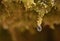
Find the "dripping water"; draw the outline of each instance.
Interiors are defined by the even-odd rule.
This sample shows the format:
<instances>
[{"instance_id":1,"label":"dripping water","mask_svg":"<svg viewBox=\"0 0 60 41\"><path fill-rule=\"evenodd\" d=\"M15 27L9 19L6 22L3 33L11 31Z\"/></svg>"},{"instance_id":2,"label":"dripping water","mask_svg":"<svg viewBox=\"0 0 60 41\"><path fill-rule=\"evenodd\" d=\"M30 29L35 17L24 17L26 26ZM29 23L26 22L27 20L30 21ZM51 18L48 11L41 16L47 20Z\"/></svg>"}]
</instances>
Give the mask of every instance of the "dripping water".
<instances>
[{"instance_id":1,"label":"dripping water","mask_svg":"<svg viewBox=\"0 0 60 41\"><path fill-rule=\"evenodd\" d=\"M42 26L41 25L37 27L37 31L40 32L42 31Z\"/></svg>"}]
</instances>

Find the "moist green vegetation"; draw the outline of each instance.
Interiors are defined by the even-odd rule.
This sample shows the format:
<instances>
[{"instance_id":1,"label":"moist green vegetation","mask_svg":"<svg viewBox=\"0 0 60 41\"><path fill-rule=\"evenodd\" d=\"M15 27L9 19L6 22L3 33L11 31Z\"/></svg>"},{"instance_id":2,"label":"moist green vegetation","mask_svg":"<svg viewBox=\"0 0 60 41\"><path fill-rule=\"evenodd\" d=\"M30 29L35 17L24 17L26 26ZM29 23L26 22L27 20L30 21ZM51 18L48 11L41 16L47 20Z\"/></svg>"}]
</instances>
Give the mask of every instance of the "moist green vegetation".
<instances>
[{"instance_id":1,"label":"moist green vegetation","mask_svg":"<svg viewBox=\"0 0 60 41\"><path fill-rule=\"evenodd\" d=\"M12 29L12 28L17 28L21 30L22 27L23 29L28 29L30 31L30 30L33 30L38 27L37 26L41 25L43 19L43 17L45 14L48 14L51 11L52 7L54 7L55 4L54 4L54 1L52 2L52 0L49 0L49 1L48 0L30 0L30 1L27 1L27 0L16 0L14 1L14 0L10 0L8 1L8 0L3 0L0 2L0 24L3 26L3 28L11 28ZM30 7L29 9L28 7ZM52 3L51 2L52 2ZM52 4L53 3L53 4ZM27 4L28 4L28 5ZM29 5L30 4L30 5ZM27 6L28 6L28 7ZM38 22L37 22L38 21Z\"/></svg>"},{"instance_id":2,"label":"moist green vegetation","mask_svg":"<svg viewBox=\"0 0 60 41\"><path fill-rule=\"evenodd\" d=\"M34 3L36 3L36 5L35 4L28 5L30 8L29 8L26 5L29 1L23 0L23 1L20 1L20 0L15 0L14 2L13 0L10 0L9 1L7 0L7 1L5 1L3 0L0 2L0 24L2 25L0 26L0 33L2 35L4 32L2 33L2 29L5 29L4 27L6 26L7 29L7 31L11 34L11 37L12 37L12 35L15 35L16 33L13 32L16 32L15 29L17 29L19 32L23 32L26 31L26 30L31 33L30 34L33 34L36 33L37 31L36 31L36 28L37 28L38 24L40 25L42 23L42 19L44 23L47 23L48 22L48 23L51 23L51 22L49 22L50 21L50 19L53 19L52 21L56 21L54 20L55 17L57 15L57 16L60 15L60 14L57 13L55 14L55 11L58 12L59 9L56 9L56 7L58 8L59 7L57 4L55 5L54 4L51 4L51 2L50 2L51 0L48 1L48 0L35 0ZM12 40L17 37L14 36L14 38L12 38ZM37 23L38 20L39 22L41 21L41 23ZM8 32L6 35L9 36ZM12 28L12 32L9 32L9 31L11 31ZM27 3L23 2L26 1ZM51 16L53 16L53 18ZM47 22L46 20L48 20ZM51 26L51 24L49 24ZM2 36L0 38L2 37L3 38ZM55 7L55 6L57 6ZM53 9L53 8L55 8ZM56 19L57 19L58 17ZM52 23L53 24L53 22ZM6 30L5 31L6 32ZM31 1L31 0L30 1ZM31 6L31 7L30 6ZM58 15L57 14L58 14ZM1 33L2 33L2 34ZM7 35L8 34L8 35ZM5 36L6 37L6 36ZM8 41L8 40L7 41Z\"/></svg>"}]
</instances>

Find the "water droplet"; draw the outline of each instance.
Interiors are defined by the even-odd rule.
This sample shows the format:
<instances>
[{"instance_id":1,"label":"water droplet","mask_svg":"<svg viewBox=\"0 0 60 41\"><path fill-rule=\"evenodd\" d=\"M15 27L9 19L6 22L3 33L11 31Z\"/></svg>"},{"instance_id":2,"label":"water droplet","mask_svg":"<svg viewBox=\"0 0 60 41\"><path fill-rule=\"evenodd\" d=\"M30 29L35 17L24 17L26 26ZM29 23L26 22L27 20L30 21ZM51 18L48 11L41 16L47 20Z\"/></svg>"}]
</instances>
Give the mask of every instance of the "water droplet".
<instances>
[{"instance_id":1,"label":"water droplet","mask_svg":"<svg viewBox=\"0 0 60 41\"><path fill-rule=\"evenodd\" d=\"M40 26L38 26L37 29L37 31L41 32L42 31L42 27Z\"/></svg>"}]
</instances>

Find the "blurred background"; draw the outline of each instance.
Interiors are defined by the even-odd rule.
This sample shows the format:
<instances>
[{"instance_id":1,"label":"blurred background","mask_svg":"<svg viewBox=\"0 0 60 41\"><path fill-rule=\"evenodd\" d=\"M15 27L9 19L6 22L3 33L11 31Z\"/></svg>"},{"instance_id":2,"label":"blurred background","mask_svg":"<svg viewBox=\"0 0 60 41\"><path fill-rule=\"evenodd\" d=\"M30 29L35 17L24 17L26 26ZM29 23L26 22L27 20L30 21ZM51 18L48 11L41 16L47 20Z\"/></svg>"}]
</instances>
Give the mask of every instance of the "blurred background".
<instances>
[{"instance_id":1,"label":"blurred background","mask_svg":"<svg viewBox=\"0 0 60 41\"><path fill-rule=\"evenodd\" d=\"M37 15L38 17L37 12L33 11L35 10L31 11L25 12L25 8L22 2L21 4L15 2L14 0L13 3L8 3L11 1L7 2L4 2L4 0L1 0L0 3L0 41L60 41L60 0L55 0L55 6L53 7L52 8L50 12L47 13L49 14L44 15L42 25L41 24L42 28L42 31L41 32L37 31L36 26L37 28L37 22L36 24L37 17ZM5 29L4 27L6 26L6 28L8 24L9 28ZM37 2L37 0L34 1ZM17 1L19 0L15 0ZM6 1L7 0L5 0L5 1ZM43 1L44 1L45 0L43 0ZM48 0L46 0L46 1L47 1ZM48 10L49 10L49 9L48 8ZM29 14L28 15L28 13L29 13ZM10 15L9 16L9 14L10 14ZM4 21L4 19L5 19L5 20ZM22 24L19 24L20 23ZM6 25L5 26L5 24L6 24ZM18 24L18 25L17 26L17 24Z\"/></svg>"}]
</instances>

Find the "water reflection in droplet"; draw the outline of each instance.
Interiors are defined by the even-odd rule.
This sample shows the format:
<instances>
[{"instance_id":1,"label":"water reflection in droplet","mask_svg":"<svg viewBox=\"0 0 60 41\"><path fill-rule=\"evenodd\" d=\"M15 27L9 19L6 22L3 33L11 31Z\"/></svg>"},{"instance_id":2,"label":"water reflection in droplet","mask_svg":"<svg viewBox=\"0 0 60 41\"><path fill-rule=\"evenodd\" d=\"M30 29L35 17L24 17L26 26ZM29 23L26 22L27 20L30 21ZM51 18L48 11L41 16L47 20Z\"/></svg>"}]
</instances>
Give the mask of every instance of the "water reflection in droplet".
<instances>
[{"instance_id":1,"label":"water reflection in droplet","mask_svg":"<svg viewBox=\"0 0 60 41\"><path fill-rule=\"evenodd\" d=\"M40 26L38 26L37 29L37 31L41 32L42 31L42 27Z\"/></svg>"}]
</instances>

